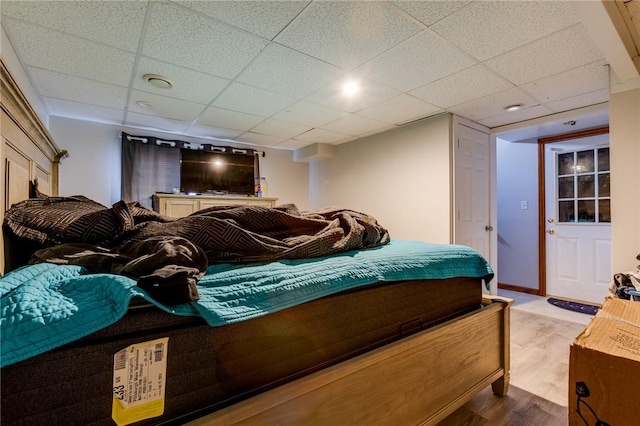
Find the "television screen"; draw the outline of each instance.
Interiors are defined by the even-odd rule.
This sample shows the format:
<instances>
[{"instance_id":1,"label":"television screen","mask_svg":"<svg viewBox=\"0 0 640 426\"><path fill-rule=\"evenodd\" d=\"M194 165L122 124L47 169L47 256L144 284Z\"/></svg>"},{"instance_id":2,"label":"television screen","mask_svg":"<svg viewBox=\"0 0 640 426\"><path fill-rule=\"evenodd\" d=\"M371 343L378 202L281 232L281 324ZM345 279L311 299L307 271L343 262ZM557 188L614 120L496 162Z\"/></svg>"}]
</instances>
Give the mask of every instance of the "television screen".
<instances>
[{"instance_id":1,"label":"television screen","mask_svg":"<svg viewBox=\"0 0 640 426\"><path fill-rule=\"evenodd\" d=\"M182 192L192 193L224 193L242 195L254 195L254 159L254 155L200 151L188 149L181 149L180 183Z\"/></svg>"}]
</instances>

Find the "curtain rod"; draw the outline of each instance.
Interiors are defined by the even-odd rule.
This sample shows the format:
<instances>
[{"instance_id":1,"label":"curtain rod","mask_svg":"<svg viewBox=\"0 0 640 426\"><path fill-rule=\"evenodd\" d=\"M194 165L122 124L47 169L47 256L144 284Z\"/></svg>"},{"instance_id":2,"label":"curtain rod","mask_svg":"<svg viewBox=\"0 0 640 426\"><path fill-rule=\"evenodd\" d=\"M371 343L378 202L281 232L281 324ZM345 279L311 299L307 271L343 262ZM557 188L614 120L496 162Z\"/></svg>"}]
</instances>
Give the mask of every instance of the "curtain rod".
<instances>
[{"instance_id":1,"label":"curtain rod","mask_svg":"<svg viewBox=\"0 0 640 426\"><path fill-rule=\"evenodd\" d=\"M219 152L225 152L230 151L231 153L253 155L261 155L263 158L266 157L266 152L248 148L227 147L208 144L195 143L178 140L166 140L161 138L150 136L139 136L131 135L125 132L119 132L118 135L121 139L125 138L129 141L135 141L143 143L147 143L154 140L156 145L166 145L172 147L199 150L203 150Z\"/></svg>"}]
</instances>

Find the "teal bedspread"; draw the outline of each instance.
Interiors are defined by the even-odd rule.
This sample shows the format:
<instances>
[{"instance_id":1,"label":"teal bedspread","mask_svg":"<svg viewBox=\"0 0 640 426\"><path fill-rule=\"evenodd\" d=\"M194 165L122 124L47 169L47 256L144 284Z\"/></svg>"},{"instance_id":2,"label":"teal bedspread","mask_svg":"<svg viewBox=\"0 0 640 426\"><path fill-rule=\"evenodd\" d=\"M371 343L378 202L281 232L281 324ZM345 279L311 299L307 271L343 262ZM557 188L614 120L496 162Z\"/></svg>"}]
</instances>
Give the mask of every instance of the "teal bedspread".
<instances>
[{"instance_id":1,"label":"teal bedspread","mask_svg":"<svg viewBox=\"0 0 640 426\"><path fill-rule=\"evenodd\" d=\"M380 247L319 258L281 261L262 264L219 264L208 267L206 275L198 282L199 301L181 305L169 306L157 303L136 285L135 280L120 275L102 274L89 274L80 266L60 266L47 263L24 267L9 273L0 279L1 311L0 366L4 367L45 352L93 333L114 323L124 316L133 297L141 297L172 314L202 317L210 326L219 326L260 316L341 291L382 281L390 282L417 279L439 279L457 277L481 277L487 285L493 276L493 271L485 259L474 250L466 246L434 244L405 240L393 240L388 244Z\"/></svg>"}]
</instances>

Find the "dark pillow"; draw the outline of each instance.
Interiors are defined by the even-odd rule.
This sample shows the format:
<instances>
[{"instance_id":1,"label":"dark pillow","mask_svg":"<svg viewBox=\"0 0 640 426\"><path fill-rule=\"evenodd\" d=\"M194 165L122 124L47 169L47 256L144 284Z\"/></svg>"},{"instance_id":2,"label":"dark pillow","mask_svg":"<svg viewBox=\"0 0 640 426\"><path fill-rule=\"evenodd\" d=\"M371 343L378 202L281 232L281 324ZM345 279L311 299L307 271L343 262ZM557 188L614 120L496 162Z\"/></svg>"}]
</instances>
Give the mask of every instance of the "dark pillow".
<instances>
[{"instance_id":1,"label":"dark pillow","mask_svg":"<svg viewBox=\"0 0 640 426\"><path fill-rule=\"evenodd\" d=\"M82 242L91 244L102 245L107 244L116 237L124 232L133 228L134 224L134 220L125 202L120 201L109 208L105 208L83 214L69 222L65 230L61 228L63 234L62 238L64 242Z\"/></svg>"},{"instance_id":2,"label":"dark pillow","mask_svg":"<svg viewBox=\"0 0 640 426\"><path fill-rule=\"evenodd\" d=\"M4 229L21 238L39 243L45 247L68 242L82 242L99 245L107 243L125 231L133 228L134 220L126 204L122 200L109 208L85 197L79 196L72 197L49 197L29 199L15 204L5 213L4 224Z\"/></svg>"},{"instance_id":3,"label":"dark pillow","mask_svg":"<svg viewBox=\"0 0 640 426\"><path fill-rule=\"evenodd\" d=\"M171 217L165 216L144 206L137 201L127 203L127 206L134 220L134 224L137 225L144 222L153 221L166 223L167 222L175 221L176 219Z\"/></svg>"}]
</instances>

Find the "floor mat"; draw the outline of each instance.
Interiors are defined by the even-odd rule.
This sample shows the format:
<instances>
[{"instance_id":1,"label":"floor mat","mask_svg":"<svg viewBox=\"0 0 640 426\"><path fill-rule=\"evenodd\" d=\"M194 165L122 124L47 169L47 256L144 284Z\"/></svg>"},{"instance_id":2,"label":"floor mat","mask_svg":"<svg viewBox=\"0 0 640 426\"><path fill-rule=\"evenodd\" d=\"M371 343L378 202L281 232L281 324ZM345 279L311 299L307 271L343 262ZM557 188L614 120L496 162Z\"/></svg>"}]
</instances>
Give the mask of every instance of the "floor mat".
<instances>
[{"instance_id":1,"label":"floor mat","mask_svg":"<svg viewBox=\"0 0 640 426\"><path fill-rule=\"evenodd\" d=\"M595 315L599 307L595 305L563 300L552 298L548 298L547 301L551 304L560 308L569 310L590 315Z\"/></svg>"}]
</instances>

